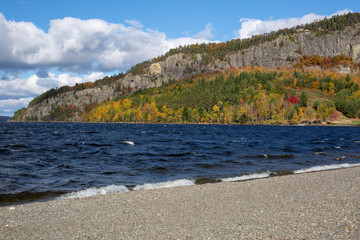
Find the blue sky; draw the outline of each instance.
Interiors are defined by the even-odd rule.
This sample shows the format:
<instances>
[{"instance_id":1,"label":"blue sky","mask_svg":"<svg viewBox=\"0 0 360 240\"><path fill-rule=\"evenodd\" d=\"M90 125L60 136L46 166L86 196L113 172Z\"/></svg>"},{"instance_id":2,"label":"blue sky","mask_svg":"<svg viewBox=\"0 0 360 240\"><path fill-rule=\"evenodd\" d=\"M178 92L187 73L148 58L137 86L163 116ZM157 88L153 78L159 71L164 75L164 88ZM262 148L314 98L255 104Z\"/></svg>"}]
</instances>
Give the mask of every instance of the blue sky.
<instances>
[{"instance_id":1,"label":"blue sky","mask_svg":"<svg viewBox=\"0 0 360 240\"><path fill-rule=\"evenodd\" d=\"M73 85L78 82L93 81L107 75L125 71L131 66L137 63L164 53L175 46L199 42L226 41L235 38L243 38L281 28L309 22L336 14L359 11L360 5L357 1L306 1L239 1L231 0L215 1L211 0L205 1L184 0L180 1L140 0L127 1L113 0L65 0L59 1L43 0L0 0L0 81L0 115L12 116L16 109L27 106L28 102L34 97L49 89L65 85Z\"/></svg>"}]
</instances>

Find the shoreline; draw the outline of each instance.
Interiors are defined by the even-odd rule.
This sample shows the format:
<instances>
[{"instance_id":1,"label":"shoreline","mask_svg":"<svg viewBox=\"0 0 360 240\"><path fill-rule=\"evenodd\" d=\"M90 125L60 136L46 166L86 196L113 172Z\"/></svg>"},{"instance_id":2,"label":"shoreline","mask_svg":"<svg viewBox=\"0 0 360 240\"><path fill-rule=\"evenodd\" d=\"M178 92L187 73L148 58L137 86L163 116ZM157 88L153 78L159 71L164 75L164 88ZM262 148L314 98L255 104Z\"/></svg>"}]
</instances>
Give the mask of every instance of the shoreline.
<instances>
[{"instance_id":1,"label":"shoreline","mask_svg":"<svg viewBox=\"0 0 360 240\"><path fill-rule=\"evenodd\" d=\"M117 194L121 194L130 191L141 191L180 187L218 183L223 182L241 182L290 175L295 175L308 173L312 173L342 169L360 167L360 163L342 163L340 164L336 164L316 166L294 170L274 171L267 171L250 173L237 176L220 178L190 178L176 179L160 182L146 182L142 184L134 185L111 185L96 187L92 187L76 190L69 192L45 192L9 194L10 198L6 199L6 195L2 195L3 199L0 199L0 207L14 206L39 202L54 201L75 198L75 199L93 197L98 195Z\"/></svg>"},{"instance_id":2,"label":"shoreline","mask_svg":"<svg viewBox=\"0 0 360 240\"><path fill-rule=\"evenodd\" d=\"M223 123L208 123L204 122L194 123L159 123L137 122L93 122L71 121L15 121L11 120L5 122L10 123L74 123L95 124L134 124L147 125L212 125L217 126L215 125L224 126L282 126L286 127L291 126L301 126L328 127L360 127L360 124L354 124L356 123L348 124L339 124L335 123L325 124L300 124L302 123L294 124L271 124L259 123L249 124L233 123L229 124Z\"/></svg>"},{"instance_id":3,"label":"shoreline","mask_svg":"<svg viewBox=\"0 0 360 240\"><path fill-rule=\"evenodd\" d=\"M336 238L357 239L360 228L360 167L348 168L256 179L251 181L227 182L172 188L141 191L133 191L120 194L98 195L94 197L31 203L17 206L0 207L0 232L4 239L111 239L184 239L188 238L207 239L252 239L256 238L275 239L332 239Z\"/></svg>"}]
</instances>

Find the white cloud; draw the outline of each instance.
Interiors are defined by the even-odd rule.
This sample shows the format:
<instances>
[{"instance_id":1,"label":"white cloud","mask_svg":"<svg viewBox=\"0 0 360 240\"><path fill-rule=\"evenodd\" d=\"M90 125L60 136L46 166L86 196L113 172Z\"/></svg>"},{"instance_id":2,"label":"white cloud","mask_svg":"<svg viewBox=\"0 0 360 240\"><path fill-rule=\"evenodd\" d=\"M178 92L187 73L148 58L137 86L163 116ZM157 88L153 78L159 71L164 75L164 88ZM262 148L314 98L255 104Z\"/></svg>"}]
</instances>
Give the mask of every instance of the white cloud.
<instances>
[{"instance_id":1,"label":"white cloud","mask_svg":"<svg viewBox=\"0 0 360 240\"><path fill-rule=\"evenodd\" d=\"M193 36L196 38L203 39L208 39L210 41L213 37L212 31L214 30L214 29L211 23L208 23L203 31L200 32Z\"/></svg>"},{"instance_id":2,"label":"white cloud","mask_svg":"<svg viewBox=\"0 0 360 240\"><path fill-rule=\"evenodd\" d=\"M130 25L135 28L143 28L143 25L141 24L142 23L136 20L125 20L125 24L126 23Z\"/></svg>"},{"instance_id":3,"label":"white cloud","mask_svg":"<svg viewBox=\"0 0 360 240\"><path fill-rule=\"evenodd\" d=\"M92 73L85 75L81 77L77 75L73 75L68 73L59 73L61 74L48 73L48 77L40 77L36 74L32 75L27 78L19 78L12 76L5 80L0 79L0 99L15 98L30 96L35 96L41 94L49 89L64 86L64 85L73 86L77 83L92 82L99 79L103 78L104 74L101 72L92 72Z\"/></svg>"},{"instance_id":4,"label":"white cloud","mask_svg":"<svg viewBox=\"0 0 360 240\"><path fill-rule=\"evenodd\" d=\"M14 99L0 100L0 108L9 108L13 107L17 108L19 106L23 106L28 104L33 98L31 97L27 98Z\"/></svg>"},{"instance_id":5,"label":"white cloud","mask_svg":"<svg viewBox=\"0 0 360 240\"><path fill-rule=\"evenodd\" d=\"M31 97L26 98L14 99L0 100L0 115L3 116L13 116L13 113L17 110L24 107L27 107L29 102L34 98Z\"/></svg>"},{"instance_id":6,"label":"white cloud","mask_svg":"<svg viewBox=\"0 0 360 240\"><path fill-rule=\"evenodd\" d=\"M211 24L208 24L205 29L193 37L174 39L168 39L164 33L149 29L143 30L143 25L136 20L126 20L127 25L110 23L99 19L95 19L83 20L69 17L62 19L50 20L50 26L47 32L40 29L31 22L21 22L9 21L5 19L4 15L0 13L0 30L1 34L0 43L0 69L56 68L59 71L86 72L93 71L123 71L135 64L162 54L170 49L179 45L183 45L206 42L210 41L212 37L212 29Z\"/></svg>"},{"instance_id":7,"label":"white cloud","mask_svg":"<svg viewBox=\"0 0 360 240\"><path fill-rule=\"evenodd\" d=\"M77 75L73 75L66 73L55 74L49 72L47 77L40 77L36 74L32 75L27 78L18 78L15 76L11 76L6 80L0 80L0 115L5 115L9 116L13 114L13 112L23 107L27 107L28 103L36 96L41 94L50 89L67 85L69 86L73 86L77 83L92 82L99 79L102 79L105 75L101 72L92 72L92 73L85 75L81 77Z\"/></svg>"},{"instance_id":8,"label":"white cloud","mask_svg":"<svg viewBox=\"0 0 360 240\"><path fill-rule=\"evenodd\" d=\"M241 28L238 30L237 37L242 38L240 39L246 38L250 38L251 36L270 32L285 28L290 28L299 25L310 23L316 20L321 20L326 17L330 17L334 15L339 15L346 14L352 11L348 9L344 9L333 14L329 16L325 16L319 15L313 13L307 14L302 17L298 18L288 18L275 20L271 19L263 21L259 19L245 18L240 19L241 24Z\"/></svg>"}]
</instances>

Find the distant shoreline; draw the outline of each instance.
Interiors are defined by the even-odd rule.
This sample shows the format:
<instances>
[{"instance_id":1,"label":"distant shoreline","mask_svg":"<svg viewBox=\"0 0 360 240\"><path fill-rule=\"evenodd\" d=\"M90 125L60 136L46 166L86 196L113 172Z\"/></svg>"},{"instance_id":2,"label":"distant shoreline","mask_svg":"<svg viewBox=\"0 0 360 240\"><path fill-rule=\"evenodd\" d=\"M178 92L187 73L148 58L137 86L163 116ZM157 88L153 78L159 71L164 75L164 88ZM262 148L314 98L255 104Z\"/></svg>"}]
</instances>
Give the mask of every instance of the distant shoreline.
<instances>
[{"instance_id":1,"label":"distant shoreline","mask_svg":"<svg viewBox=\"0 0 360 240\"><path fill-rule=\"evenodd\" d=\"M266 124L262 123L248 124L234 123L230 124L220 123L204 123L206 122L198 123L158 123L136 122L89 122L67 121L16 121L10 120L7 122L12 123L18 123L20 122L25 123L29 122L34 123L79 123L100 124L136 124L157 125L213 125L234 126L317 126L317 127L321 126L328 127L326 126L337 127L360 127L360 123L358 124L339 124L335 123L319 124L293 124L295 125L287 124Z\"/></svg>"}]
</instances>

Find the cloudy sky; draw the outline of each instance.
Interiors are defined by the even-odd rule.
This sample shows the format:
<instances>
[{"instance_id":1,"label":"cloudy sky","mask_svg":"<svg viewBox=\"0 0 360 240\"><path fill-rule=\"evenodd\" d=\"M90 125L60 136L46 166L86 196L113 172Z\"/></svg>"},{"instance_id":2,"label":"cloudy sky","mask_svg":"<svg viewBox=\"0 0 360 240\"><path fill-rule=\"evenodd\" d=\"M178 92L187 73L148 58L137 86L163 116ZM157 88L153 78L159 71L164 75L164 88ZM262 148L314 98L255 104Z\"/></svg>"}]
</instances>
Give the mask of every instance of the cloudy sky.
<instances>
[{"instance_id":1,"label":"cloudy sky","mask_svg":"<svg viewBox=\"0 0 360 240\"><path fill-rule=\"evenodd\" d=\"M255 34L259 34L310 22L337 14L360 11L358 0L326 1L268 1L262 0L254 1L224 0L220 1L160 0L57 0L51 1L39 0L0 0L0 115L12 116L15 110L25 106L36 96L52 88L84 82L94 81L103 77L125 71L135 64L162 54L174 47L195 43L230 40L234 38L247 38Z\"/></svg>"}]
</instances>

